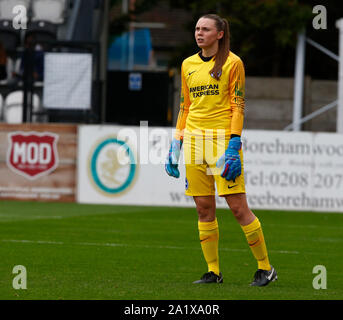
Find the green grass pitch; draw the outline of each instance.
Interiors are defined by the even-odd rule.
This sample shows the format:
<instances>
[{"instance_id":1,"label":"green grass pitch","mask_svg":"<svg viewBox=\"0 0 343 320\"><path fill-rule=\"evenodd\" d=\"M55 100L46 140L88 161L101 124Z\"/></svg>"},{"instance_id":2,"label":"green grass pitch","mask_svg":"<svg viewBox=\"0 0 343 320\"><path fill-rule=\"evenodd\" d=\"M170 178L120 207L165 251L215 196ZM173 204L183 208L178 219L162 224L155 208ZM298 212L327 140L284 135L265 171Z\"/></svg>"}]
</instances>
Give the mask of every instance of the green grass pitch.
<instances>
[{"instance_id":1,"label":"green grass pitch","mask_svg":"<svg viewBox=\"0 0 343 320\"><path fill-rule=\"evenodd\" d=\"M291 212L279 211L255 211L262 224L271 262L278 271L279 280L264 288L248 287L257 266L240 227L229 210L219 209L217 213L220 231L220 264L224 279L224 284L197 285L191 284L207 270L202 254L198 237L196 212L194 208L120 206L0 201L0 299L108 299L123 300L150 299L154 300L187 299L194 300L271 299L304 300L321 299L343 299L343 215L334 213ZM15 276L12 272L15 265L24 265L27 272L27 290L15 290L11 284ZM317 265L324 265L327 271L327 289L314 290L312 283L315 276L312 269Z\"/></svg>"}]
</instances>

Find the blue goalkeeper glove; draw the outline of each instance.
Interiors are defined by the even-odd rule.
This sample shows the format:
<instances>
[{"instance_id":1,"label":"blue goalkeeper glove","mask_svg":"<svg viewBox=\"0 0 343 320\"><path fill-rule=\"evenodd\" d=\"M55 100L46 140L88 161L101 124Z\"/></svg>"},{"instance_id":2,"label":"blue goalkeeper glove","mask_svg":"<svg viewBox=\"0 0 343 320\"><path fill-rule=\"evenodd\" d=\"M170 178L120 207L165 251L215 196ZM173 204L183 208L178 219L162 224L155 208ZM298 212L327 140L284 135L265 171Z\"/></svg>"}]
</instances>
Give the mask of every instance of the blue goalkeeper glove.
<instances>
[{"instance_id":1,"label":"blue goalkeeper glove","mask_svg":"<svg viewBox=\"0 0 343 320\"><path fill-rule=\"evenodd\" d=\"M170 148L165 164L165 169L168 175L179 179L180 173L178 169L178 163L180 155L180 153L182 145L182 140L178 140L174 138L172 141Z\"/></svg>"},{"instance_id":2,"label":"blue goalkeeper glove","mask_svg":"<svg viewBox=\"0 0 343 320\"><path fill-rule=\"evenodd\" d=\"M240 156L238 151L241 149L241 141L240 137L234 137L230 139L228 147L225 152L219 159L217 162L216 166L219 168L223 166L224 165L221 175L224 178L229 181L232 180L235 182L235 180L240 174L241 176L241 161Z\"/></svg>"}]
</instances>

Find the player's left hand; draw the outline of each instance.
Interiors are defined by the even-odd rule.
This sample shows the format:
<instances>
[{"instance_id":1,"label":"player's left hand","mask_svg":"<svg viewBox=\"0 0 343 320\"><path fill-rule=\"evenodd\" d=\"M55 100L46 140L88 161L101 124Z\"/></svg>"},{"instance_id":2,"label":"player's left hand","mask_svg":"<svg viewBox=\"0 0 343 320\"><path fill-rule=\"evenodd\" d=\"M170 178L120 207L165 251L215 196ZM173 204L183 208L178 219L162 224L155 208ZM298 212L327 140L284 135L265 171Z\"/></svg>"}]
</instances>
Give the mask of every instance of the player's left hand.
<instances>
[{"instance_id":1,"label":"player's left hand","mask_svg":"<svg viewBox=\"0 0 343 320\"><path fill-rule=\"evenodd\" d=\"M217 162L216 166L219 168L223 166L224 165L221 175L224 178L229 181L233 179L234 183L236 178L241 175L241 161L240 156L238 151L241 149L241 141L240 137L234 137L230 139L228 147L225 152L219 159Z\"/></svg>"}]
</instances>

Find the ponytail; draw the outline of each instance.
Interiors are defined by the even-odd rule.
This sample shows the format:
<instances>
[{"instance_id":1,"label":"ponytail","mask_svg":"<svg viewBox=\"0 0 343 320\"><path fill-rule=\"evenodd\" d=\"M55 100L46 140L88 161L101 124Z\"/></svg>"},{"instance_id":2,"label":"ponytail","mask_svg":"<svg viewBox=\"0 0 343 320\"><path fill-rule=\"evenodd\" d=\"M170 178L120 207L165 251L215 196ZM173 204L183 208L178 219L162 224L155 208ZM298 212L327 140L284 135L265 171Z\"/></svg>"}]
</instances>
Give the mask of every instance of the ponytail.
<instances>
[{"instance_id":1,"label":"ponytail","mask_svg":"<svg viewBox=\"0 0 343 320\"><path fill-rule=\"evenodd\" d=\"M207 14L201 17L202 18L211 19L215 21L216 28L218 32L224 31L223 37L219 40L218 47L218 51L215 58L215 62L214 66L210 72L211 76L218 80L219 80L222 73L222 68L227 59L229 55L230 47L230 38L229 25L226 19L222 18L215 14Z\"/></svg>"}]
</instances>

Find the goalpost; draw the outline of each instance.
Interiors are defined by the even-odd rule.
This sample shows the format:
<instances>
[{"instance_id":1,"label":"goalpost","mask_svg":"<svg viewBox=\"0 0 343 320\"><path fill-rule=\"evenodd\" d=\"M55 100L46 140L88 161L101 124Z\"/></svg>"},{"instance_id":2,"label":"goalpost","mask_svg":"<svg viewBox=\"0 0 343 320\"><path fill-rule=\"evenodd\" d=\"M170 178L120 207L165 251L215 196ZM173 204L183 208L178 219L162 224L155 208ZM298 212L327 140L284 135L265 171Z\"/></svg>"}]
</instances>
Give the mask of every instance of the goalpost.
<instances>
[{"instance_id":1,"label":"goalpost","mask_svg":"<svg viewBox=\"0 0 343 320\"><path fill-rule=\"evenodd\" d=\"M339 30L339 63L338 82L338 98L337 119L337 133L343 133L343 18L342 18L338 20L337 19L336 26Z\"/></svg>"},{"instance_id":2,"label":"goalpost","mask_svg":"<svg viewBox=\"0 0 343 320\"><path fill-rule=\"evenodd\" d=\"M304 31L300 32L298 35L296 54L295 79L294 86L293 120L291 124L285 127L284 130L300 131L301 124L312 119L317 116L333 108L337 107L337 112L336 129L337 133L343 134L343 18L336 21L336 26L339 30L339 56L309 38L307 38ZM308 115L302 118L303 98L304 76L305 55L306 47L306 42L335 60L338 61L338 99L329 104L324 106Z\"/></svg>"}]
</instances>

